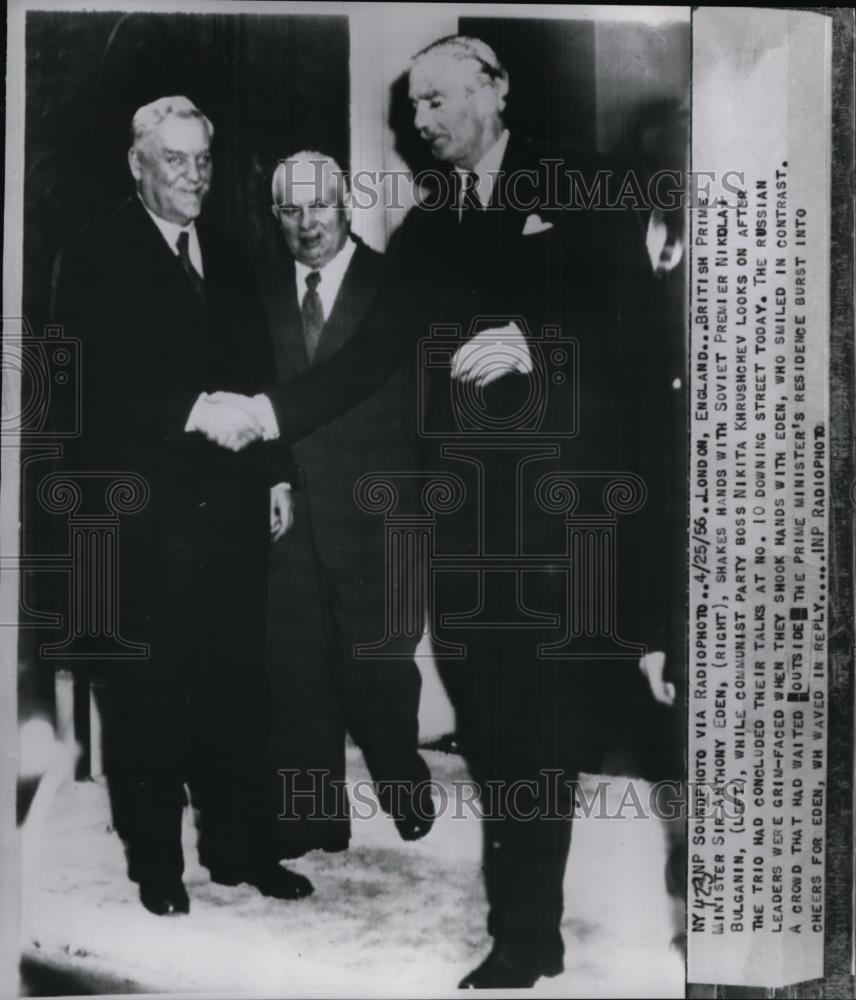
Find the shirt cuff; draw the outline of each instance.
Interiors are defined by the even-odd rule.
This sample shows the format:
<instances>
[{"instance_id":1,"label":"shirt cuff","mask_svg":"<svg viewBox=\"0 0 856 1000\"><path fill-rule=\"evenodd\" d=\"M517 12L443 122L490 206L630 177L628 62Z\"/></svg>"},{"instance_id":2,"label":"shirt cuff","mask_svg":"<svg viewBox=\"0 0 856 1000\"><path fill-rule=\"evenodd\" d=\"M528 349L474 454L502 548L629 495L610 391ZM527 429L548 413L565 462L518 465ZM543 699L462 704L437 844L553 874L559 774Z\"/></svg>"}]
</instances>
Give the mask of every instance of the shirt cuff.
<instances>
[{"instance_id":1,"label":"shirt cuff","mask_svg":"<svg viewBox=\"0 0 856 1000\"><path fill-rule=\"evenodd\" d=\"M269 441L279 439L279 429L277 421L270 398L263 394L258 394L252 398L256 406L256 414L263 428L263 441Z\"/></svg>"}]
</instances>

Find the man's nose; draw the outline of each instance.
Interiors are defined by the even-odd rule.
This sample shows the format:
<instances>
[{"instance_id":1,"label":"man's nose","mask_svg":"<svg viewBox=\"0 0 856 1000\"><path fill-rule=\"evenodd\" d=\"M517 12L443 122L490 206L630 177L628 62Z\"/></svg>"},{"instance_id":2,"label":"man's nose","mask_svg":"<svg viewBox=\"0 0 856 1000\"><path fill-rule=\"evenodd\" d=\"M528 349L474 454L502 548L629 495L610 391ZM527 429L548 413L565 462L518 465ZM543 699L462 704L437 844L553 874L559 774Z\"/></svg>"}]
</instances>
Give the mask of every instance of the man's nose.
<instances>
[{"instance_id":1,"label":"man's nose","mask_svg":"<svg viewBox=\"0 0 856 1000\"><path fill-rule=\"evenodd\" d=\"M429 124L429 115L428 110L425 105L420 102L420 103L416 105L414 116L414 126L419 132Z\"/></svg>"},{"instance_id":2,"label":"man's nose","mask_svg":"<svg viewBox=\"0 0 856 1000\"><path fill-rule=\"evenodd\" d=\"M201 173L195 160L189 158L186 162L185 173L189 181L196 182L200 179Z\"/></svg>"},{"instance_id":3,"label":"man's nose","mask_svg":"<svg viewBox=\"0 0 856 1000\"><path fill-rule=\"evenodd\" d=\"M309 206L303 206L300 210L299 225L302 230L307 230L312 228L315 222L315 212L313 208Z\"/></svg>"}]
</instances>

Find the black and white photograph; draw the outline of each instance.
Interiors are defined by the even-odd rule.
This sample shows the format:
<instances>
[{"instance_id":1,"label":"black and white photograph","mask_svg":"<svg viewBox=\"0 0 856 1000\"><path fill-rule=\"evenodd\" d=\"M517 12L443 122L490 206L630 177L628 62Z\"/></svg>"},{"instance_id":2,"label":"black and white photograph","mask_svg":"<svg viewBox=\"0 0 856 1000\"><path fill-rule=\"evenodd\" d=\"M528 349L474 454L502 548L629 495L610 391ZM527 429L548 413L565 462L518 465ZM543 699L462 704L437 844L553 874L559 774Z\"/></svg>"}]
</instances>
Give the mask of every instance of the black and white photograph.
<instances>
[{"instance_id":1,"label":"black and white photograph","mask_svg":"<svg viewBox=\"0 0 856 1000\"><path fill-rule=\"evenodd\" d=\"M852 996L852 811L852 428L844 414L852 365L852 286L835 285L836 180L852 161L831 95L852 103L853 19L795 11L568 5L17 0L8 7L2 455L3 878L4 995L455 996L460 989L527 990L531 996L657 997L763 995L816 979L808 995Z\"/></svg>"}]
</instances>

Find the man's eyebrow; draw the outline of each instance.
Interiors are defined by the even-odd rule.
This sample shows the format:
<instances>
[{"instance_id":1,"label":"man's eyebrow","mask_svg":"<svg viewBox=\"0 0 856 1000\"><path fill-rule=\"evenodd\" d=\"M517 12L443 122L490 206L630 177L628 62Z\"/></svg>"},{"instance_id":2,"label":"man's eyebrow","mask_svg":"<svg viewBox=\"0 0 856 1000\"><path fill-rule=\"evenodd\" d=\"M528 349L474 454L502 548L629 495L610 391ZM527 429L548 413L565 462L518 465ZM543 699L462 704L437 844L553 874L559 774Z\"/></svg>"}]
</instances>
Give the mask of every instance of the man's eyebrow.
<instances>
[{"instance_id":1,"label":"man's eyebrow","mask_svg":"<svg viewBox=\"0 0 856 1000\"><path fill-rule=\"evenodd\" d=\"M337 199L326 200L325 198L317 198L310 201L298 203L285 201L277 203L277 207L289 210L298 210L304 207L313 208L339 207Z\"/></svg>"},{"instance_id":2,"label":"man's eyebrow","mask_svg":"<svg viewBox=\"0 0 856 1000\"><path fill-rule=\"evenodd\" d=\"M410 96L411 104L419 100L429 100L438 96L445 96L445 92L440 89L435 87L435 88L414 94Z\"/></svg>"},{"instance_id":3,"label":"man's eyebrow","mask_svg":"<svg viewBox=\"0 0 856 1000\"><path fill-rule=\"evenodd\" d=\"M178 156L186 159L190 154L167 147L163 147L163 152L165 155ZM195 155L199 156L205 156L210 155L210 149L206 149Z\"/></svg>"}]
</instances>

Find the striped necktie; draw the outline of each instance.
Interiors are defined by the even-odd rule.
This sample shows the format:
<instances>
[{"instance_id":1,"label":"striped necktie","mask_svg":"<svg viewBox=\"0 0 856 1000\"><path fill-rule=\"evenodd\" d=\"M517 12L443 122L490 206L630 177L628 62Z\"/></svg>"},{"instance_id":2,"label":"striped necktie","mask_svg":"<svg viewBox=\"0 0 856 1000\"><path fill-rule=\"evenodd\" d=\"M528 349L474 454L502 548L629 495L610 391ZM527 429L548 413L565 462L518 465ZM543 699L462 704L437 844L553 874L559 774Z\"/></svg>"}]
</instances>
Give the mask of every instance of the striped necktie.
<instances>
[{"instance_id":1,"label":"striped necktie","mask_svg":"<svg viewBox=\"0 0 856 1000\"><path fill-rule=\"evenodd\" d=\"M312 361L323 330L325 320L322 301L317 289L321 279L321 271L313 270L308 273L305 278L307 289L304 295L301 308L303 323L303 331L309 360Z\"/></svg>"}]
</instances>

